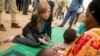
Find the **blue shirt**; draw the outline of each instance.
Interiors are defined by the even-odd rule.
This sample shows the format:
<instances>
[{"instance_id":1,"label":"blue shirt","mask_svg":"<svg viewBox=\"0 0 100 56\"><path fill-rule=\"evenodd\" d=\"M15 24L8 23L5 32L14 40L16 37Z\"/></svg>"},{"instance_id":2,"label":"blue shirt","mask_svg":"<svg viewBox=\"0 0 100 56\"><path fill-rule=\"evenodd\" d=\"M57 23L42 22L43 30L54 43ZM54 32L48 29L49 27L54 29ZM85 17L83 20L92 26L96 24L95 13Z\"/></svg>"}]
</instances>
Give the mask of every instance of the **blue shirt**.
<instances>
[{"instance_id":1,"label":"blue shirt","mask_svg":"<svg viewBox=\"0 0 100 56\"><path fill-rule=\"evenodd\" d=\"M69 11L77 11L79 9L83 2L83 0L72 0L71 5L70 3Z\"/></svg>"},{"instance_id":2,"label":"blue shirt","mask_svg":"<svg viewBox=\"0 0 100 56\"><path fill-rule=\"evenodd\" d=\"M42 33L45 33L47 24L46 21L43 21L41 27L39 31L40 35Z\"/></svg>"}]
</instances>

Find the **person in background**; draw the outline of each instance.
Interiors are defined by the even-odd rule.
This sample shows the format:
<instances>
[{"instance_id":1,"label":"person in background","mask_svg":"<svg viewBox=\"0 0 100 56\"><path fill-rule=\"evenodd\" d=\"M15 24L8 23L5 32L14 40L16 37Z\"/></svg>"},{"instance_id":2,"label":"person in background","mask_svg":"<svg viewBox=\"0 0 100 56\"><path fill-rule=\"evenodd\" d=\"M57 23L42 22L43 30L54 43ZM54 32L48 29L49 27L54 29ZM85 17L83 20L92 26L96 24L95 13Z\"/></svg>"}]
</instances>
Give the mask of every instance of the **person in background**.
<instances>
[{"instance_id":1,"label":"person in background","mask_svg":"<svg viewBox=\"0 0 100 56\"><path fill-rule=\"evenodd\" d=\"M26 44L24 45L36 46L40 46L40 43L44 44L48 44L50 40L51 39L47 36L47 32L48 22L47 21L49 17L50 13L50 7L48 3L46 2L42 3L40 3L39 6L38 6L36 11L34 11L30 22L27 24L26 25L23 29L22 32L22 36L19 35L15 36L9 37L3 42L13 41L11 42Z\"/></svg>"},{"instance_id":2,"label":"person in background","mask_svg":"<svg viewBox=\"0 0 100 56\"><path fill-rule=\"evenodd\" d=\"M66 7L68 6L64 5L64 8L63 6L61 15L62 21L64 19L64 15L65 11L67 8Z\"/></svg>"},{"instance_id":3,"label":"person in background","mask_svg":"<svg viewBox=\"0 0 100 56\"><path fill-rule=\"evenodd\" d=\"M23 0L16 0L17 9L20 11L22 11L23 4Z\"/></svg>"},{"instance_id":4,"label":"person in background","mask_svg":"<svg viewBox=\"0 0 100 56\"><path fill-rule=\"evenodd\" d=\"M53 9L55 5L55 0L47 0L51 8L51 12L53 12Z\"/></svg>"},{"instance_id":5,"label":"person in background","mask_svg":"<svg viewBox=\"0 0 100 56\"><path fill-rule=\"evenodd\" d=\"M84 5L81 5L77 12L76 18L74 24L76 24L79 18L80 14L82 14L84 11L85 10Z\"/></svg>"},{"instance_id":6,"label":"person in background","mask_svg":"<svg viewBox=\"0 0 100 56\"><path fill-rule=\"evenodd\" d=\"M40 2L40 0L34 0L33 5L33 11L35 11L38 6Z\"/></svg>"},{"instance_id":7,"label":"person in background","mask_svg":"<svg viewBox=\"0 0 100 56\"><path fill-rule=\"evenodd\" d=\"M79 9L83 2L83 0L72 0L72 1L69 8L68 9L63 21L59 26L59 27L63 27L68 20L69 18L70 20L68 29L69 28L71 28L74 22L75 16L76 18L77 10ZM70 19L70 17L71 17L71 18Z\"/></svg>"},{"instance_id":8,"label":"person in background","mask_svg":"<svg viewBox=\"0 0 100 56\"><path fill-rule=\"evenodd\" d=\"M11 28L21 28L21 25L20 27L16 21L16 14L18 11L16 5L16 1L14 0L6 0L8 3L11 9ZM4 0L0 0L0 31L6 31L6 27L5 29L3 22L2 24L2 14L1 16L3 9L3 5L2 1Z\"/></svg>"},{"instance_id":9,"label":"person in background","mask_svg":"<svg viewBox=\"0 0 100 56\"><path fill-rule=\"evenodd\" d=\"M62 18L62 10L64 6L64 1L60 1L58 5L57 13L58 15L57 14L57 19L63 19ZM59 17L60 17L61 18L59 18Z\"/></svg>"},{"instance_id":10,"label":"person in background","mask_svg":"<svg viewBox=\"0 0 100 56\"><path fill-rule=\"evenodd\" d=\"M82 34L86 31L84 23L85 19L83 17L82 20L79 25L77 29L77 34L78 36ZM84 19L84 20L83 21L83 19Z\"/></svg>"},{"instance_id":11,"label":"person in background","mask_svg":"<svg viewBox=\"0 0 100 56\"><path fill-rule=\"evenodd\" d=\"M28 15L27 11L28 12L29 3L30 4L31 4L31 0L23 0L23 15Z\"/></svg>"},{"instance_id":12,"label":"person in background","mask_svg":"<svg viewBox=\"0 0 100 56\"><path fill-rule=\"evenodd\" d=\"M8 2L6 1L8 0L4 0L3 4L4 2L4 8L6 13L10 13L10 7Z\"/></svg>"},{"instance_id":13,"label":"person in background","mask_svg":"<svg viewBox=\"0 0 100 56\"><path fill-rule=\"evenodd\" d=\"M86 16L86 21L84 22L86 30L86 32L77 38L73 43L73 44L70 45L69 48L66 48L65 55L63 56L100 56L100 0L92 0L89 5L87 9Z\"/></svg>"}]
</instances>

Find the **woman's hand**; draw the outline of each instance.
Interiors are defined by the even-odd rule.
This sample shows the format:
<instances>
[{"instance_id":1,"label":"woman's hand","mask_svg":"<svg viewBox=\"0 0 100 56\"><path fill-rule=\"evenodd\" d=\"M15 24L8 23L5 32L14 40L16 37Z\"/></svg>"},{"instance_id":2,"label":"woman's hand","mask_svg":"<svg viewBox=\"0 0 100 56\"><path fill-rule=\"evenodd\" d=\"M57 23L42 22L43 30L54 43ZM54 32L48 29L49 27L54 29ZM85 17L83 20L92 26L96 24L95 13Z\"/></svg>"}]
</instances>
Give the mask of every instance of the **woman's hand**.
<instances>
[{"instance_id":1,"label":"woman's hand","mask_svg":"<svg viewBox=\"0 0 100 56\"><path fill-rule=\"evenodd\" d=\"M38 40L42 43L48 45L46 44L50 43L43 38L38 38Z\"/></svg>"}]
</instances>

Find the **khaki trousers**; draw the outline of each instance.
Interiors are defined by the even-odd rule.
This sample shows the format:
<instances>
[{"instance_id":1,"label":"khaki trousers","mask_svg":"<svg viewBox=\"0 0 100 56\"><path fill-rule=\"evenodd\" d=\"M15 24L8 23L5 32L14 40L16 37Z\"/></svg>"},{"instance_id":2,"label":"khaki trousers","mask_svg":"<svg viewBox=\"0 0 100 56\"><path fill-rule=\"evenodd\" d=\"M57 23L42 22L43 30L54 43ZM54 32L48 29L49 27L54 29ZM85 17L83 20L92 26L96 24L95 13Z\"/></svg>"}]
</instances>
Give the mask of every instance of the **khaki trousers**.
<instances>
[{"instance_id":1,"label":"khaki trousers","mask_svg":"<svg viewBox=\"0 0 100 56\"><path fill-rule=\"evenodd\" d=\"M16 0L7 0L7 2L8 2L11 9L11 21L12 23L16 23L16 13L18 12L16 4ZM4 0L0 0L0 24L2 24L2 14L1 16L3 9L3 2L2 1Z\"/></svg>"}]
</instances>

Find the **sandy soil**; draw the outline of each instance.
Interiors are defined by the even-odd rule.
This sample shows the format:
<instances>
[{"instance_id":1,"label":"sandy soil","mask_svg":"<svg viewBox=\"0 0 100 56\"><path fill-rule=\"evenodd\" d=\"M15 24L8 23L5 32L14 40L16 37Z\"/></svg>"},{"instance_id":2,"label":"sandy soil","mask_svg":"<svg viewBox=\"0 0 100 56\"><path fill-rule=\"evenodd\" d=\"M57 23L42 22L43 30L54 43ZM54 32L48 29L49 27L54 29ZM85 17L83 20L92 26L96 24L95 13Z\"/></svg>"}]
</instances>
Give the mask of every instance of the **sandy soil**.
<instances>
[{"instance_id":1,"label":"sandy soil","mask_svg":"<svg viewBox=\"0 0 100 56\"><path fill-rule=\"evenodd\" d=\"M0 31L0 41L4 40L5 39L10 36L16 35L17 34L21 34L21 31L24 26L24 25L28 23L28 21L31 21L29 20L31 17L31 13L28 13L28 15L22 15L22 12L19 12L16 17L18 23L22 28L17 29L19 28L15 29L17 28L11 28L11 14L7 14L4 12L3 11L2 17L4 25L7 30L8 31ZM1 44L0 47L0 53L3 49L4 50L8 48L14 44L10 42L9 43Z\"/></svg>"}]
</instances>

